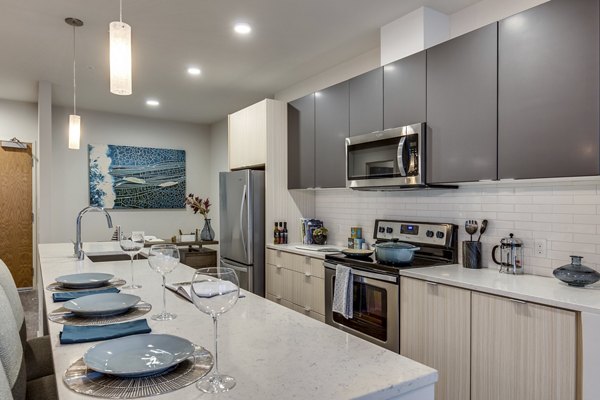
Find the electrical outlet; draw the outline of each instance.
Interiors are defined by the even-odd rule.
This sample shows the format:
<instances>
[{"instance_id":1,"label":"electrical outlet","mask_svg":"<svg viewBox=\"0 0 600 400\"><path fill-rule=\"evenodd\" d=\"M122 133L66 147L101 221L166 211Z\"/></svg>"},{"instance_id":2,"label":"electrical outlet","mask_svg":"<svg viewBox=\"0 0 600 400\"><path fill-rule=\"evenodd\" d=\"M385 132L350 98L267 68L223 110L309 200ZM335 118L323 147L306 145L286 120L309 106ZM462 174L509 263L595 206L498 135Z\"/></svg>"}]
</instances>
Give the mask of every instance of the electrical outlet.
<instances>
[{"instance_id":1,"label":"electrical outlet","mask_svg":"<svg viewBox=\"0 0 600 400\"><path fill-rule=\"evenodd\" d=\"M535 242L534 252L536 256L545 257L546 255L546 240L540 239L536 239Z\"/></svg>"}]
</instances>

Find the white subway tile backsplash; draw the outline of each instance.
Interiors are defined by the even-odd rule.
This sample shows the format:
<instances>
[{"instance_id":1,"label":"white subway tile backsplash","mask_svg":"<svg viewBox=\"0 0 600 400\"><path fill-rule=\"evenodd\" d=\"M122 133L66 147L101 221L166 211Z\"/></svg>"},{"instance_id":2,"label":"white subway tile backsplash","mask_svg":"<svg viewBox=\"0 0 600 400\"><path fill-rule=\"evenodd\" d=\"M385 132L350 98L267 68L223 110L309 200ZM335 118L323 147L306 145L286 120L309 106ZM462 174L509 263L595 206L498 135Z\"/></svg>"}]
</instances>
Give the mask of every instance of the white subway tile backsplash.
<instances>
[{"instance_id":1,"label":"white subway tile backsplash","mask_svg":"<svg viewBox=\"0 0 600 400\"><path fill-rule=\"evenodd\" d=\"M555 182L522 182L465 186L455 190L440 190L405 192L356 192L349 190L320 190L315 192L316 217L323 220L330 227L329 240L331 244L345 245L351 226L362 226L367 243L372 241L374 219L381 218L454 223L459 226L459 241L470 240L464 229L465 219L489 220L488 230L482 238L482 263L484 267L497 268L491 259L491 248L511 232L525 243L525 267L528 273L551 276L554 268L569 263L571 254L583 255L584 264L594 268L600 268L600 179L590 179L589 181ZM534 254L533 241L537 239L546 240L546 253L544 257Z\"/></svg>"}]
</instances>

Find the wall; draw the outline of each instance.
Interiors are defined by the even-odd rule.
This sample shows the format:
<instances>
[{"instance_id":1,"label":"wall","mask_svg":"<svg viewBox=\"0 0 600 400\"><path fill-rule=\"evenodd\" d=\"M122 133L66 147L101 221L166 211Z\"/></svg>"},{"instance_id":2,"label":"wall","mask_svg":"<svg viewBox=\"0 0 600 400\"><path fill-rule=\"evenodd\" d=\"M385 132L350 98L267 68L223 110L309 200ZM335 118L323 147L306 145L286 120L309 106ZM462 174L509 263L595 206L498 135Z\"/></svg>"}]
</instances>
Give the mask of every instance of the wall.
<instances>
[{"instance_id":1,"label":"wall","mask_svg":"<svg viewBox=\"0 0 600 400\"><path fill-rule=\"evenodd\" d=\"M363 226L363 236L372 243L374 220L378 218L403 219L414 221L445 222L454 223L459 226L459 241L469 240L463 226L466 219L489 219L488 231L482 238L483 266L496 268L491 259L492 246L499 243L500 239L511 233L524 241L526 254L525 267L528 273L551 276L554 268L569 263L571 253L584 256L583 264L600 269L600 178L579 181L560 181L479 184L462 187L457 190L425 190L410 192L355 192L345 189L316 191L316 214L330 228L329 243L344 244L349 236L351 226ZM538 256L533 253L533 244L536 239L546 240L546 256Z\"/></svg>"},{"instance_id":2,"label":"wall","mask_svg":"<svg viewBox=\"0 0 600 400\"><path fill-rule=\"evenodd\" d=\"M3 121L0 125L0 140L9 140L15 137L24 142L33 143L37 141L37 105L33 103L6 100L0 99L0 121Z\"/></svg>"},{"instance_id":3,"label":"wall","mask_svg":"<svg viewBox=\"0 0 600 400\"><path fill-rule=\"evenodd\" d=\"M210 126L210 171L209 175L210 181L210 186L209 195L213 205L210 212L211 222L212 226L215 231L216 240L218 240L220 231L219 196L219 172L228 171L228 127L227 118ZM211 248L218 250L220 246L216 245Z\"/></svg>"},{"instance_id":4,"label":"wall","mask_svg":"<svg viewBox=\"0 0 600 400\"><path fill-rule=\"evenodd\" d=\"M87 144L111 144L150 147L181 149L186 150L187 193L194 193L202 197L212 195L210 178L211 164L211 138L208 126L194 124L168 121L85 110L79 110L82 120L82 130L81 151L69 150L67 146L69 109L55 107L53 111L52 121L53 129L53 163L51 196L53 205L51 220L51 242L67 242L75 239L75 218L79 210L89 205L88 190L88 163ZM188 233L203 226L202 216L194 215L189 209L175 210L110 210L114 224L119 224L126 230L143 230L148 234L168 238L176 234L178 229ZM104 217L98 213L90 213L84 217L82 236L84 241L97 241L108 240L112 235L112 230L108 229Z\"/></svg>"}]
</instances>

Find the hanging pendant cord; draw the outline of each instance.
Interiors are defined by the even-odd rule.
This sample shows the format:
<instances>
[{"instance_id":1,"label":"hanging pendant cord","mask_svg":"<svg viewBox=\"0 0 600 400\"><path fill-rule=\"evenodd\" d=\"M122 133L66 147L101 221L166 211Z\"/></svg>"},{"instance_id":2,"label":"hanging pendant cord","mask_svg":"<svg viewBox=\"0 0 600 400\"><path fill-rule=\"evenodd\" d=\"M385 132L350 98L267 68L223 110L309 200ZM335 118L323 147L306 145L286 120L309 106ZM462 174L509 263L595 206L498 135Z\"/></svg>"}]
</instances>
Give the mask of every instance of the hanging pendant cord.
<instances>
[{"instance_id":1,"label":"hanging pendant cord","mask_svg":"<svg viewBox=\"0 0 600 400\"><path fill-rule=\"evenodd\" d=\"M76 115L76 56L75 35L75 26L73 26L73 100L74 110L73 114Z\"/></svg>"},{"instance_id":2,"label":"hanging pendant cord","mask_svg":"<svg viewBox=\"0 0 600 400\"><path fill-rule=\"evenodd\" d=\"M120 22L122 22L122 0L120 0Z\"/></svg>"}]
</instances>

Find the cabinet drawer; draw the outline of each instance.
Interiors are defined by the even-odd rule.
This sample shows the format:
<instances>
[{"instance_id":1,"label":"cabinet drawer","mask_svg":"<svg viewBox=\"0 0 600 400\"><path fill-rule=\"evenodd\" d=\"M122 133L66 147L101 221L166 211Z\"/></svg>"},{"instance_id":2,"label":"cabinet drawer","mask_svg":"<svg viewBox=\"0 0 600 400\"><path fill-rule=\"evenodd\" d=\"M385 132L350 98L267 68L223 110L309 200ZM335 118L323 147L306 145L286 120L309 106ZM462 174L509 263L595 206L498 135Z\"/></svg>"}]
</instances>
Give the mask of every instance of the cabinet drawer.
<instances>
[{"instance_id":1,"label":"cabinet drawer","mask_svg":"<svg viewBox=\"0 0 600 400\"><path fill-rule=\"evenodd\" d=\"M291 302L293 295L293 286L294 272L281 267L269 264L266 264L266 292Z\"/></svg>"},{"instance_id":2,"label":"cabinet drawer","mask_svg":"<svg viewBox=\"0 0 600 400\"><path fill-rule=\"evenodd\" d=\"M293 259L294 255L290 254L290 253L279 250L267 249L266 258L266 263L290 269L293 269Z\"/></svg>"},{"instance_id":3,"label":"cabinet drawer","mask_svg":"<svg viewBox=\"0 0 600 400\"><path fill-rule=\"evenodd\" d=\"M297 306L299 305L294 305L294 310L311 318L315 319L324 323L325 321L325 316L316 312L313 310L307 307Z\"/></svg>"},{"instance_id":4,"label":"cabinet drawer","mask_svg":"<svg viewBox=\"0 0 600 400\"><path fill-rule=\"evenodd\" d=\"M324 277L324 273L323 260L316 258L306 256L294 255L294 270L307 276L314 276L323 279Z\"/></svg>"},{"instance_id":5,"label":"cabinet drawer","mask_svg":"<svg viewBox=\"0 0 600 400\"><path fill-rule=\"evenodd\" d=\"M278 296L268 293L267 293L266 297L267 299L283 306L290 309L294 310L294 304Z\"/></svg>"},{"instance_id":6,"label":"cabinet drawer","mask_svg":"<svg viewBox=\"0 0 600 400\"><path fill-rule=\"evenodd\" d=\"M312 310L320 314L324 314L324 280L313 276L307 276L297 272L293 272L293 291L292 302L304 309Z\"/></svg>"}]
</instances>

